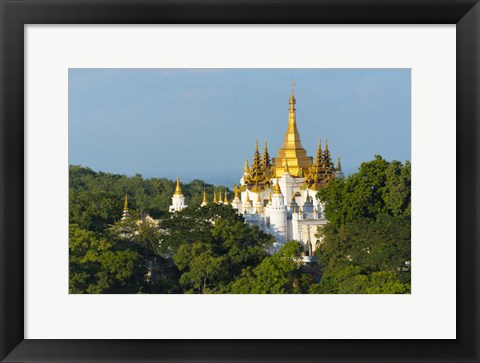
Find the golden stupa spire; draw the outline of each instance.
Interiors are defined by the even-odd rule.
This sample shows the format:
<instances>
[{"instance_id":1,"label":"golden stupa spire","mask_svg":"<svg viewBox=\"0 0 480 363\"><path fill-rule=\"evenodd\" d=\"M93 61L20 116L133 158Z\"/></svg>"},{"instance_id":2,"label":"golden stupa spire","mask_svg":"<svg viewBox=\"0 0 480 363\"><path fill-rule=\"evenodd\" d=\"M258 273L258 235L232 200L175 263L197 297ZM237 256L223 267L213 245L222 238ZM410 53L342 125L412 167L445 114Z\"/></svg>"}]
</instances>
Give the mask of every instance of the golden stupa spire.
<instances>
[{"instance_id":1,"label":"golden stupa spire","mask_svg":"<svg viewBox=\"0 0 480 363\"><path fill-rule=\"evenodd\" d=\"M213 203L217 203L217 195L214 191L213 193L214 199L213 198Z\"/></svg>"},{"instance_id":2,"label":"golden stupa spire","mask_svg":"<svg viewBox=\"0 0 480 363\"><path fill-rule=\"evenodd\" d=\"M218 203L223 203L222 198L222 194L221 189L218 193Z\"/></svg>"},{"instance_id":3,"label":"golden stupa spire","mask_svg":"<svg viewBox=\"0 0 480 363\"><path fill-rule=\"evenodd\" d=\"M287 170L283 167L287 158L289 159L291 171L288 172L292 175L298 175L301 168L306 172L312 163L312 159L307 156L306 150L302 147L300 136L297 128L296 117L296 107L295 109L296 100L294 96L294 88L295 84L292 79L292 89L289 101L289 114L287 130L284 137L283 145L279 151L277 156L274 161L275 175L281 177Z\"/></svg>"},{"instance_id":4,"label":"golden stupa spire","mask_svg":"<svg viewBox=\"0 0 480 363\"><path fill-rule=\"evenodd\" d=\"M227 193L225 189L224 196L224 204L228 204L229 202L227 197Z\"/></svg>"},{"instance_id":5,"label":"golden stupa spire","mask_svg":"<svg viewBox=\"0 0 480 363\"><path fill-rule=\"evenodd\" d=\"M124 206L121 221L125 221L126 219L130 218L130 215L128 207L128 191L126 188L124 200Z\"/></svg>"},{"instance_id":6,"label":"golden stupa spire","mask_svg":"<svg viewBox=\"0 0 480 363\"><path fill-rule=\"evenodd\" d=\"M328 139L326 139L325 144L325 149L327 152L328 148Z\"/></svg>"},{"instance_id":7,"label":"golden stupa spire","mask_svg":"<svg viewBox=\"0 0 480 363\"><path fill-rule=\"evenodd\" d=\"M180 179L177 175L177 185L175 189L175 193L172 194L174 195L182 195L182 188L180 186Z\"/></svg>"},{"instance_id":8,"label":"golden stupa spire","mask_svg":"<svg viewBox=\"0 0 480 363\"><path fill-rule=\"evenodd\" d=\"M274 193L277 194L281 194L281 190L279 186L279 181L277 176L276 180L276 184L274 186Z\"/></svg>"},{"instance_id":9,"label":"golden stupa spire","mask_svg":"<svg viewBox=\"0 0 480 363\"><path fill-rule=\"evenodd\" d=\"M246 195L247 193L246 198L246 203L250 203L251 201L250 200L248 190L247 192Z\"/></svg>"},{"instance_id":10,"label":"golden stupa spire","mask_svg":"<svg viewBox=\"0 0 480 363\"><path fill-rule=\"evenodd\" d=\"M126 211L128 211L128 190L126 189L124 200L124 206L123 210Z\"/></svg>"},{"instance_id":11,"label":"golden stupa spire","mask_svg":"<svg viewBox=\"0 0 480 363\"><path fill-rule=\"evenodd\" d=\"M206 191L204 187L203 199L202 203L207 204L207 200Z\"/></svg>"},{"instance_id":12,"label":"golden stupa spire","mask_svg":"<svg viewBox=\"0 0 480 363\"><path fill-rule=\"evenodd\" d=\"M250 170L249 169L248 163L248 159L246 159L244 169L244 174L249 174Z\"/></svg>"},{"instance_id":13,"label":"golden stupa spire","mask_svg":"<svg viewBox=\"0 0 480 363\"><path fill-rule=\"evenodd\" d=\"M234 199L238 199L239 198L238 193L239 189L236 184L235 182L234 187Z\"/></svg>"},{"instance_id":14,"label":"golden stupa spire","mask_svg":"<svg viewBox=\"0 0 480 363\"><path fill-rule=\"evenodd\" d=\"M258 193L257 196L257 203L261 204L261 200L260 193Z\"/></svg>"},{"instance_id":15,"label":"golden stupa spire","mask_svg":"<svg viewBox=\"0 0 480 363\"><path fill-rule=\"evenodd\" d=\"M340 156L338 156L337 163L336 171L341 171L341 165Z\"/></svg>"}]
</instances>

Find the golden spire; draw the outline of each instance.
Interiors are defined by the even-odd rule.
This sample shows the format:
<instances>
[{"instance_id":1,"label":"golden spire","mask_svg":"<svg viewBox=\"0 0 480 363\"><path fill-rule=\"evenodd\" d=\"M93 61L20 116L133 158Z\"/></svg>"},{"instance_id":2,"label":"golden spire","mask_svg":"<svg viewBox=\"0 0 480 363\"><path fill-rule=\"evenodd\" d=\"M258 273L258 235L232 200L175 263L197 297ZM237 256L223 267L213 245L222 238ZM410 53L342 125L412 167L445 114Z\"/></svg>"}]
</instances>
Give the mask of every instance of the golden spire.
<instances>
[{"instance_id":1,"label":"golden spire","mask_svg":"<svg viewBox=\"0 0 480 363\"><path fill-rule=\"evenodd\" d=\"M248 164L248 159L246 159L244 169L244 174L249 174L250 172Z\"/></svg>"},{"instance_id":2,"label":"golden spire","mask_svg":"<svg viewBox=\"0 0 480 363\"><path fill-rule=\"evenodd\" d=\"M128 190L126 190L124 200L124 206L123 210L126 211L128 211Z\"/></svg>"},{"instance_id":3,"label":"golden spire","mask_svg":"<svg viewBox=\"0 0 480 363\"><path fill-rule=\"evenodd\" d=\"M328 148L328 139L326 139L325 144L325 149L327 152Z\"/></svg>"},{"instance_id":4,"label":"golden spire","mask_svg":"<svg viewBox=\"0 0 480 363\"><path fill-rule=\"evenodd\" d=\"M125 221L125 220L130 218L130 214L128 208L128 191L126 190L125 194L124 203L124 207L122 215L121 221Z\"/></svg>"},{"instance_id":5,"label":"golden spire","mask_svg":"<svg viewBox=\"0 0 480 363\"><path fill-rule=\"evenodd\" d=\"M259 152L258 143L258 138L256 141L256 148L255 152L258 153Z\"/></svg>"},{"instance_id":6,"label":"golden spire","mask_svg":"<svg viewBox=\"0 0 480 363\"><path fill-rule=\"evenodd\" d=\"M306 151L302 145L296 122L296 111L295 107L296 101L294 95L294 88L295 84L292 80L292 92L289 101L290 106L289 111L288 126L285 134L282 148L279 150L278 155L274 160L275 175L281 177L285 171L284 167L287 157L290 162L291 171L288 171L293 175L299 175L299 169L308 170L312 163L312 159L308 157Z\"/></svg>"},{"instance_id":7,"label":"golden spire","mask_svg":"<svg viewBox=\"0 0 480 363\"><path fill-rule=\"evenodd\" d=\"M264 151L262 160L263 166L266 172L269 172L272 165L271 162L269 153L268 152L267 143L265 140L264 147Z\"/></svg>"},{"instance_id":8,"label":"golden spire","mask_svg":"<svg viewBox=\"0 0 480 363\"><path fill-rule=\"evenodd\" d=\"M239 188L238 188L236 184L234 184L234 199L235 199L239 198L238 193Z\"/></svg>"},{"instance_id":9,"label":"golden spire","mask_svg":"<svg viewBox=\"0 0 480 363\"><path fill-rule=\"evenodd\" d=\"M225 189L224 196L224 204L228 205L229 201L228 202L227 193Z\"/></svg>"},{"instance_id":10,"label":"golden spire","mask_svg":"<svg viewBox=\"0 0 480 363\"><path fill-rule=\"evenodd\" d=\"M223 203L222 198L222 196L221 189L218 193L218 203Z\"/></svg>"},{"instance_id":11,"label":"golden spire","mask_svg":"<svg viewBox=\"0 0 480 363\"><path fill-rule=\"evenodd\" d=\"M203 199L202 203L205 204L207 204L207 200L206 191L204 187Z\"/></svg>"},{"instance_id":12,"label":"golden spire","mask_svg":"<svg viewBox=\"0 0 480 363\"><path fill-rule=\"evenodd\" d=\"M294 95L294 91L295 83L293 78L292 77L291 88L291 95L289 101L290 105L294 105L296 102Z\"/></svg>"},{"instance_id":13,"label":"golden spire","mask_svg":"<svg viewBox=\"0 0 480 363\"><path fill-rule=\"evenodd\" d=\"M261 204L261 200L260 193L258 193L257 196L257 203Z\"/></svg>"},{"instance_id":14,"label":"golden spire","mask_svg":"<svg viewBox=\"0 0 480 363\"><path fill-rule=\"evenodd\" d=\"M285 164L284 173L288 173L290 174L289 168L288 165L288 161L289 160L285 159Z\"/></svg>"},{"instance_id":15,"label":"golden spire","mask_svg":"<svg viewBox=\"0 0 480 363\"><path fill-rule=\"evenodd\" d=\"M182 195L182 192L180 184L179 178L177 175L176 183L176 187L174 195Z\"/></svg>"},{"instance_id":16,"label":"golden spire","mask_svg":"<svg viewBox=\"0 0 480 363\"><path fill-rule=\"evenodd\" d=\"M341 171L341 165L340 156L338 156L337 163L336 171Z\"/></svg>"},{"instance_id":17,"label":"golden spire","mask_svg":"<svg viewBox=\"0 0 480 363\"><path fill-rule=\"evenodd\" d=\"M214 196L213 203L217 203L217 195L214 191L213 194Z\"/></svg>"},{"instance_id":18,"label":"golden spire","mask_svg":"<svg viewBox=\"0 0 480 363\"><path fill-rule=\"evenodd\" d=\"M246 198L246 203L250 203L251 202L249 198L249 194L247 190L247 192L246 195L247 193Z\"/></svg>"},{"instance_id":19,"label":"golden spire","mask_svg":"<svg viewBox=\"0 0 480 363\"><path fill-rule=\"evenodd\" d=\"M274 186L274 193L277 194L281 194L281 190L279 186L278 176L276 179L276 184Z\"/></svg>"}]
</instances>

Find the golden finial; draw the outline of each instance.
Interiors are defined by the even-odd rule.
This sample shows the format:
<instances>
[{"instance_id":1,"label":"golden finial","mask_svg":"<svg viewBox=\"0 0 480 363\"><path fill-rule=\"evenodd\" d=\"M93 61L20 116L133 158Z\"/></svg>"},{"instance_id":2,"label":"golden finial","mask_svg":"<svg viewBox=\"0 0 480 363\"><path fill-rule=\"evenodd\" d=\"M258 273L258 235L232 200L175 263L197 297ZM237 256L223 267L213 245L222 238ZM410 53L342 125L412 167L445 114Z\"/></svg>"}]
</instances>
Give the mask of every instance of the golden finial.
<instances>
[{"instance_id":1,"label":"golden finial","mask_svg":"<svg viewBox=\"0 0 480 363\"><path fill-rule=\"evenodd\" d=\"M341 164L340 157L339 155L337 161L337 165L336 169L337 171L341 171Z\"/></svg>"},{"instance_id":2,"label":"golden finial","mask_svg":"<svg viewBox=\"0 0 480 363\"><path fill-rule=\"evenodd\" d=\"M239 189L235 183L234 185L234 197L236 200L239 196L238 195L238 191Z\"/></svg>"},{"instance_id":3,"label":"golden finial","mask_svg":"<svg viewBox=\"0 0 480 363\"><path fill-rule=\"evenodd\" d=\"M289 102L291 106L291 109L293 106L296 102L294 95L294 88L296 84L295 83L293 78L292 77L291 88L291 95L289 101Z\"/></svg>"},{"instance_id":4,"label":"golden finial","mask_svg":"<svg viewBox=\"0 0 480 363\"><path fill-rule=\"evenodd\" d=\"M222 198L222 194L221 189L218 193L218 203L223 203Z\"/></svg>"},{"instance_id":5,"label":"golden finial","mask_svg":"<svg viewBox=\"0 0 480 363\"><path fill-rule=\"evenodd\" d=\"M244 174L249 174L250 172L248 164L248 159L245 161Z\"/></svg>"},{"instance_id":6,"label":"golden finial","mask_svg":"<svg viewBox=\"0 0 480 363\"><path fill-rule=\"evenodd\" d=\"M281 194L281 189L280 189L278 177L276 179L276 184L274 186L274 193L277 194Z\"/></svg>"},{"instance_id":7,"label":"golden finial","mask_svg":"<svg viewBox=\"0 0 480 363\"><path fill-rule=\"evenodd\" d=\"M258 138L256 141L256 148L255 152L258 153L259 152L258 145Z\"/></svg>"},{"instance_id":8,"label":"golden finial","mask_svg":"<svg viewBox=\"0 0 480 363\"><path fill-rule=\"evenodd\" d=\"M206 204L207 204L207 200L206 191L204 187L203 199L203 203Z\"/></svg>"},{"instance_id":9,"label":"golden finial","mask_svg":"<svg viewBox=\"0 0 480 363\"><path fill-rule=\"evenodd\" d=\"M284 173L286 173L290 174L289 168L288 165L288 159L285 159L285 164Z\"/></svg>"},{"instance_id":10,"label":"golden finial","mask_svg":"<svg viewBox=\"0 0 480 363\"><path fill-rule=\"evenodd\" d=\"M257 203L261 203L261 199L260 194L259 192L257 195Z\"/></svg>"},{"instance_id":11,"label":"golden finial","mask_svg":"<svg viewBox=\"0 0 480 363\"><path fill-rule=\"evenodd\" d=\"M225 189L224 196L224 204L226 204L226 206L229 202L227 197L227 193Z\"/></svg>"},{"instance_id":12,"label":"golden finial","mask_svg":"<svg viewBox=\"0 0 480 363\"><path fill-rule=\"evenodd\" d=\"M213 195L214 195L213 203L217 203L217 195L214 191Z\"/></svg>"},{"instance_id":13,"label":"golden finial","mask_svg":"<svg viewBox=\"0 0 480 363\"><path fill-rule=\"evenodd\" d=\"M124 209L122 210L127 211L128 211L128 190L126 189L124 200Z\"/></svg>"},{"instance_id":14,"label":"golden finial","mask_svg":"<svg viewBox=\"0 0 480 363\"><path fill-rule=\"evenodd\" d=\"M176 183L176 187L174 195L182 195L182 192L180 184L179 178L177 175Z\"/></svg>"},{"instance_id":15,"label":"golden finial","mask_svg":"<svg viewBox=\"0 0 480 363\"><path fill-rule=\"evenodd\" d=\"M325 150L328 150L328 139L326 139L325 144Z\"/></svg>"}]
</instances>

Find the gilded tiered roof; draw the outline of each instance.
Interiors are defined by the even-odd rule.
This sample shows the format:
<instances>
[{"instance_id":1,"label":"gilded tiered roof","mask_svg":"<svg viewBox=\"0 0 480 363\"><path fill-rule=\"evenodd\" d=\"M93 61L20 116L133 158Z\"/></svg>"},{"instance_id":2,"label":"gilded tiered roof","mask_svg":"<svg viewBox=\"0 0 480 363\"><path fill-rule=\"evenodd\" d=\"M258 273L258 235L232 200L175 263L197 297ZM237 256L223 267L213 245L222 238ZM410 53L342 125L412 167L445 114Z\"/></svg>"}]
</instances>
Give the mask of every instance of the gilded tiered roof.
<instances>
[{"instance_id":1,"label":"gilded tiered roof","mask_svg":"<svg viewBox=\"0 0 480 363\"><path fill-rule=\"evenodd\" d=\"M322 152L321 143L319 140L317 152L314 163L306 176L305 183L308 188L316 190L317 188L322 186L326 184L329 179L334 176L335 171L328 146L328 141L326 140L325 146L325 150L326 151Z\"/></svg>"},{"instance_id":2,"label":"gilded tiered roof","mask_svg":"<svg viewBox=\"0 0 480 363\"><path fill-rule=\"evenodd\" d=\"M270 186L270 175L271 171L269 166L270 162L266 145L265 144L265 148L264 155L267 156L267 160L263 160L259 152L258 145L258 141L257 141L252 163L249 169L248 166L248 160L246 163L244 173L244 183L248 189L255 192L264 190Z\"/></svg>"}]
</instances>

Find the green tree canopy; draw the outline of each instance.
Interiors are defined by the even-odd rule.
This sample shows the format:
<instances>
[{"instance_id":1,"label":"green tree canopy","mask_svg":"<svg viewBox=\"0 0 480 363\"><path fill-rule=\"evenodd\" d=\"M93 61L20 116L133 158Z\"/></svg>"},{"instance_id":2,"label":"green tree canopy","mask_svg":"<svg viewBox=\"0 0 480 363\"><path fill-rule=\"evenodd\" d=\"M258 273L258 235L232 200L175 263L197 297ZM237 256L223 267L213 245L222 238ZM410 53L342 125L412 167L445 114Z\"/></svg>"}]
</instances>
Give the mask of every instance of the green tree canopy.
<instances>
[{"instance_id":1,"label":"green tree canopy","mask_svg":"<svg viewBox=\"0 0 480 363\"><path fill-rule=\"evenodd\" d=\"M373 161L362 163L358 172L343 180L339 179L331 180L326 187L318 192L317 196L325 205L325 216L329 222L318 235L323 239L316 249L316 254L323 273L321 282L312 286L310 292L317 293L403 293L410 292L411 230L410 212L411 208L411 169L409 161L404 164L397 161L389 162L377 155Z\"/></svg>"},{"instance_id":2,"label":"green tree canopy","mask_svg":"<svg viewBox=\"0 0 480 363\"><path fill-rule=\"evenodd\" d=\"M279 249L276 254L266 257L257 267L244 269L241 277L231 284L230 293L247 294L274 294L297 293L303 293L308 292L308 287L312 281L312 277L304 272L304 267L302 263L302 256L303 248L297 241L289 241Z\"/></svg>"}]
</instances>

